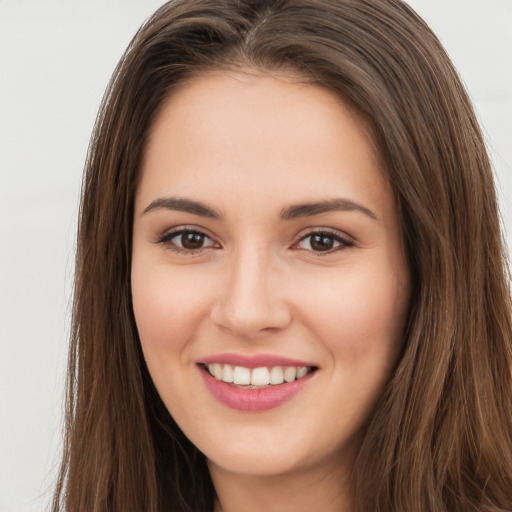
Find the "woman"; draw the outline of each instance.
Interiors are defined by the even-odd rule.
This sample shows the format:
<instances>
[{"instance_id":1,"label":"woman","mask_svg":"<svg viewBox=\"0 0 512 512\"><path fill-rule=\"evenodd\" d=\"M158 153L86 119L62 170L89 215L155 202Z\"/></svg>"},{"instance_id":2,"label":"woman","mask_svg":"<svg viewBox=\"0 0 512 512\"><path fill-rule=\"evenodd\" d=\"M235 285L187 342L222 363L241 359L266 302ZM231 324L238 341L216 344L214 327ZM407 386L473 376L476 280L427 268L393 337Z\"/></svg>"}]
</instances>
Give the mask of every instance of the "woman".
<instances>
[{"instance_id":1,"label":"woman","mask_svg":"<svg viewBox=\"0 0 512 512\"><path fill-rule=\"evenodd\" d=\"M291 1L185 0L166 3L138 32L114 74L94 131L85 176L80 218L65 454L53 510L201 510L501 511L512 510L511 318L506 269L491 170L478 125L465 91L436 37L407 5L397 0Z\"/></svg>"}]
</instances>

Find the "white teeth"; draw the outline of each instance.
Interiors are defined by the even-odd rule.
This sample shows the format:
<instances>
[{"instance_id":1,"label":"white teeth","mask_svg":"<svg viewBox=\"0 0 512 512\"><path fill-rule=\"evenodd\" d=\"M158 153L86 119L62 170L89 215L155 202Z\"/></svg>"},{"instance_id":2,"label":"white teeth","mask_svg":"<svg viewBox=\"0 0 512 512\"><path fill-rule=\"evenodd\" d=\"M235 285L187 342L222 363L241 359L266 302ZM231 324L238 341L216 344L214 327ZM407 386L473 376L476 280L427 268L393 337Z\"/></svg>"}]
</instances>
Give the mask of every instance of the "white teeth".
<instances>
[{"instance_id":1,"label":"white teeth","mask_svg":"<svg viewBox=\"0 0 512 512\"><path fill-rule=\"evenodd\" d=\"M278 367L273 367L270 371L269 380L270 384L274 385L278 385L283 383L284 382L284 378L283 371L282 367L276 366Z\"/></svg>"},{"instance_id":2,"label":"white teeth","mask_svg":"<svg viewBox=\"0 0 512 512\"><path fill-rule=\"evenodd\" d=\"M217 380L222 380L223 372L223 368L221 364L214 363L214 375Z\"/></svg>"},{"instance_id":3,"label":"white teeth","mask_svg":"<svg viewBox=\"0 0 512 512\"><path fill-rule=\"evenodd\" d=\"M249 386L264 387L270 385L279 385L285 382L289 383L306 376L309 372L309 367L283 367L279 366L271 367L260 367L251 369L239 366L232 366L228 364L211 363L207 365L208 372L218 380L240 386Z\"/></svg>"},{"instance_id":4,"label":"white teeth","mask_svg":"<svg viewBox=\"0 0 512 512\"><path fill-rule=\"evenodd\" d=\"M295 367L286 367L284 371L284 380L289 383L294 381L297 375L297 368Z\"/></svg>"},{"instance_id":5,"label":"white teeth","mask_svg":"<svg viewBox=\"0 0 512 512\"><path fill-rule=\"evenodd\" d=\"M237 385L249 385L251 382L251 370L245 367L235 366L233 373L233 383Z\"/></svg>"},{"instance_id":6,"label":"white teeth","mask_svg":"<svg viewBox=\"0 0 512 512\"><path fill-rule=\"evenodd\" d=\"M264 386L270 384L270 377L268 368L264 367L254 368L251 373L251 384L257 386Z\"/></svg>"},{"instance_id":7,"label":"white teeth","mask_svg":"<svg viewBox=\"0 0 512 512\"><path fill-rule=\"evenodd\" d=\"M297 379L299 379L303 377L307 374L308 371L306 367L301 367L297 369L297 376L296 374Z\"/></svg>"},{"instance_id":8,"label":"white teeth","mask_svg":"<svg viewBox=\"0 0 512 512\"><path fill-rule=\"evenodd\" d=\"M233 382L234 377L233 376L233 369L230 365L226 364L223 369L222 380L227 383L229 383Z\"/></svg>"}]
</instances>

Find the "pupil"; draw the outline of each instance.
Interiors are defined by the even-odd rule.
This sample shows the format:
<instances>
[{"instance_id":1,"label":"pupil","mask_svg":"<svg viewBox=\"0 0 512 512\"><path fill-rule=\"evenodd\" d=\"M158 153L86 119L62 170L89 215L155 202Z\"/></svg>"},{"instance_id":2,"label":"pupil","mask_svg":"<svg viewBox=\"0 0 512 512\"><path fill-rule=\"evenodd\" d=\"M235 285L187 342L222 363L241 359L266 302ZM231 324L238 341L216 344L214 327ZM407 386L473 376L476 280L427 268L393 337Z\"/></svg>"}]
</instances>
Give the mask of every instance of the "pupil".
<instances>
[{"instance_id":1,"label":"pupil","mask_svg":"<svg viewBox=\"0 0 512 512\"><path fill-rule=\"evenodd\" d=\"M313 236L312 237L311 242L311 246L313 250L318 251L327 251L333 248L334 242L333 238L325 235L318 234Z\"/></svg>"},{"instance_id":2,"label":"pupil","mask_svg":"<svg viewBox=\"0 0 512 512\"><path fill-rule=\"evenodd\" d=\"M182 234L181 241L183 247L187 249L197 249L201 248L204 242L204 235L197 233L190 232Z\"/></svg>"}]
</instances>

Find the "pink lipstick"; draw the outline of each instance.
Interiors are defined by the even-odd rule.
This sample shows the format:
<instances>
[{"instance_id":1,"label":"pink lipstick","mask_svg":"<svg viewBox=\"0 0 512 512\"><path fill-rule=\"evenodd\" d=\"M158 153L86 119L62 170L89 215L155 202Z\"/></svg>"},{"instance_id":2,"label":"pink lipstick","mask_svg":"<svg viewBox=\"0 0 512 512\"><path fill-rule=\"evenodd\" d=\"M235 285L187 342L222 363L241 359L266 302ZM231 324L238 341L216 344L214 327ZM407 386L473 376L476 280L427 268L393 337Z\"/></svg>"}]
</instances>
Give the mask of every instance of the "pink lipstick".
<instances>
[{"instance_id":1,"label":"pink lipstick","mask_svg":"<svg viewBox=\"0 0 512 512\"><path fill-rule=\"evenodd\" d=\"M308 362L266 354L250 356L245 356L238 354L218 354L203 359L197 364L206 387L217 400L230 408L242 411L263 411L277 407L290 399L302 390L311 380L317 367Z\"/></svg>"}]
</instances>

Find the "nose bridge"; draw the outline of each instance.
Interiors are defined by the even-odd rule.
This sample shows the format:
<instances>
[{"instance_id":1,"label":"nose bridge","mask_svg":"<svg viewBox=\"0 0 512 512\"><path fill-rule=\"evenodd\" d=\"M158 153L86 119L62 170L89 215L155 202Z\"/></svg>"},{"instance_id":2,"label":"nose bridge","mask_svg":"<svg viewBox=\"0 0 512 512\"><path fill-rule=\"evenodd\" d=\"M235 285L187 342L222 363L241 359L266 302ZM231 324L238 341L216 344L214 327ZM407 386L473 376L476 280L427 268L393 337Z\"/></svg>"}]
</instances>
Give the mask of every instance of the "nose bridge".
<instances>
[{"instance_id":1,"label":"nose bridge","mask_svg":"<svg viewBox=\"0 0 512 512\"><path fill-rule=\"evenodd\" d=\"M290 319L290 314L279 283L279 269L274 255L267 248L251 244L247 244L237 249L228 265L223 288L218 302L214 308L214 321L239 336L246 337L253 337L260 334L285 327Z\"/></svg>"}]
</instances>

